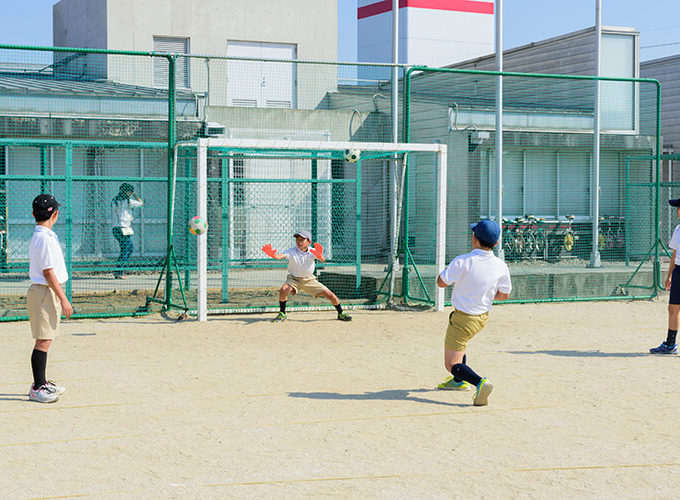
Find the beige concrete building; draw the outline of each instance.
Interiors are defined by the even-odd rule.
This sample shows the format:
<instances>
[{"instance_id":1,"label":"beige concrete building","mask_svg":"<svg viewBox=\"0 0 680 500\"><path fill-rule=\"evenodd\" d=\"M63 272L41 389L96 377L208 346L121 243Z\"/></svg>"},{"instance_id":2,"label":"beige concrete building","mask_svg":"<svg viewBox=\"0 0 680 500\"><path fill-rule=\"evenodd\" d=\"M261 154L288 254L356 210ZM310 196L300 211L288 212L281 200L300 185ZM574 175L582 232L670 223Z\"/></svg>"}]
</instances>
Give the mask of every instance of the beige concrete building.
<instances>
[{"instance_id":1,"label":"beige concrete building","mask_svg":"<svg viewBox=\"0 0 680 500\"><path fill-rule=\"evenodd\" d=\"M211 54L212 59L179 57L177 68L177 86L205 95L207 105L226 105L281 108L314 107L327 91L335 89L337 77L334 71L316 69L307 73L288 63L263 65L253 61L228 62L213 56L227 56L293 60L297 59L331 61L337 59L337 5L336 1L298 0L294 2L279 0L185 0L148 1L118 0L62 0L53 7L54 46L136 51L181 53L190 55ZM163 58L137 58L97 55L78 57L61 54L59 69L68 74L82 74L134 85L161 88L167 87L167 60ZM305 88L305 94L301 95L297 88Z\"/></svg>"}]
</instances>

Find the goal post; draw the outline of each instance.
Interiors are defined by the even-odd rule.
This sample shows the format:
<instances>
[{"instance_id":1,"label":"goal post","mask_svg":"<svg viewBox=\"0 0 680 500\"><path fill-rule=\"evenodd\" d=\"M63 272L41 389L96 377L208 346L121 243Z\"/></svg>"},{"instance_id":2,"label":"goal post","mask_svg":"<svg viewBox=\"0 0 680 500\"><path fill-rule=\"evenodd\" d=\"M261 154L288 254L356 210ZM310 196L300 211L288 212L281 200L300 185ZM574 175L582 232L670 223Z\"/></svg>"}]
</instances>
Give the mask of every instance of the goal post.
<instances>
[{"instance_id":1,"label":"goal post","mask_svg":"<svg viewBox=\"0 0 680 500\"><path fill-rule=\"evenodd\" d=\"M399 183L389 178L390 164L397 165L396 171L402 178L415 155L422 155L429 168L427 182L437 183L428 190L434 198L432 207L428 207L428 216L434 225L429 246L434 252L430 265L439 271L445 266L447 150L446 144L346 142L263 139L240 139L213 137L195 141L197 164L197 214L210 222L209 232L197 237L197 318L203 322L209 312L223 313L268 310L278 302L269 298L270 307L250 303L240 306L234 298L241 288L251 286L256 294L254 282L264 291L276 284L276 292L284 281L279 278L285 266L262 255L258 247L271 241L281 252L292 238L292 229L311 229L312 236L326 247L327 262L317 266L336 271L326 273L358 293L388 265L401 229L393 220L395 199L404 195ZM428 292L436 311L444 307L444 290L436 286L436 275L433 287ZM290 304L290 310L316 310L319 306L307 304ZM223 307L207 304L218 294ZM382 256L368 255L372 249L384 248ZM388 242L378 241L374 233L381 233ZM269 277L275 265L278 281ZM360 307L368 302L360 304L348 303L349 308ZM360 153L357 159L345 152ZM217 267L221 267L221 276L217 276Z\"/></svg>"}]
</instances>

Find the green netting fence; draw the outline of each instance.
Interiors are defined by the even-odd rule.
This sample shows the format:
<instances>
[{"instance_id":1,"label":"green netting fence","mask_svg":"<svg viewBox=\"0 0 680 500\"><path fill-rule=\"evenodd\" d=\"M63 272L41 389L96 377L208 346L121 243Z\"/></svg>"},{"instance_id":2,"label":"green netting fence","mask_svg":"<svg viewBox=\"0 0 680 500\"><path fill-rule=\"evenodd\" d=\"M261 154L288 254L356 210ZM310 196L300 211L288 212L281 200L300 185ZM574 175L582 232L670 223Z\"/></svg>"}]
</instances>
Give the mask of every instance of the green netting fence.
<instances>
[{"instance_id":1,"label":"green netting fence","mask_svg":"<svg viewBox=\"0 0 680 500\"><path fill-rule=\"evenodd\" d=\"M55 229L63 245L71 278L66 286L78 316L133 315L160 307L194 310L196 302L196 238L186 230L187 219L196 214L196 158L191 143L203 136L291 141L395 142L395 126L399 142L440 142L448 146L447 259L470 249L468 224L480 217L505 218L502 251L512 270L516 301L605 299L656 294L654 271L663 252L648 251L668 223L659 207L661 181L659 171L659 88L655 81L503 73L504 144L502 198L495 163L495 89L498 73L396 66L82 49L41 48L0 45L0 320L26 319L25 292L28 286L28 246L34 226L29 203L38 192L52 192L64 205ZM349 301L367 307L397 299L412 304L432 304L435 274L436 163L428 153L411 153L404 158L404 170L394 158L364 157L360 166L341 157L240 157L238 152L213 151L208 164L210 309L226 311L273 305L283 268L263 258L258 249L264 241L287 249L291 227L303 225L329 244L330 260L318 270ZM132 209L132 253L126 258L116 237L113 201L123 183L130 183L145 205ZM594 213L593 156L595 84L600 81L600 208ZM602 267L590 267L595 233ZM324 305L323 300L299 297L300 305ZM399 83L393 90L392 79L395 68ZM357 206L362 217L357 231Z\"/></svg>"},{"instance_id":2,"label":"green netting fence","mask_svg":"<svg viewBox=\"0 0 680 500\"><path fill-rule=\"evenodd\" d=\"M470 249L469 224L486 216L503 222L503 237L498 249L509 265L514 285L511 301L600 300L624 297L649 297L656 294L658 256L653 245L658 238L659 204L659 87L657 81L649 80L510 73L502 73L503 126L502 187L499 191L499 172L496 159L496 108L499 73L449 69L409 68L406 79L406 142L441 142L449 145L447 209L450 226L446 247L447 260ZM408 214L411 253L417 266L431 263L427 236L419 241L418 235L431 229L428 211L411 210ZM596 86L600 86L599 169L594 162ZM411 203L421 203L426 193L418 182L409 184ZM631 156L645 158L628 162ZM422 297L420 289L413 294Z\"/></svg>"}]
</instances>

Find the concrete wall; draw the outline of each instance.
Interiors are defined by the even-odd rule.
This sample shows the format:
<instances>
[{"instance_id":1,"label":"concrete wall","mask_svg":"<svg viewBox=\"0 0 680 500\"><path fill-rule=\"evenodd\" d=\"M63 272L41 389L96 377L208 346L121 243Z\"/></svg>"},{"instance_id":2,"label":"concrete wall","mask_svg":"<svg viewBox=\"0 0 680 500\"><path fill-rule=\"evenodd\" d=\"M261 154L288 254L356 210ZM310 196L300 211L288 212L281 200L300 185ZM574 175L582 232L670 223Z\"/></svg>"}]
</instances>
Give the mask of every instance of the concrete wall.
<instances>
[{"instance_id":1,"label":"concrete wall","mask_svg":"<svg viewBox=\"0 0 680 500\"><path fill-rule=\"evenodd\" d=\"M189 38L189 53L226 56L228 41L245 41L295 44L297 59L331 61L337 59L337 5L335 1L299 0L288 2L281 0L169 0L163 2L148 0L62 0L54 6L54 44L58 46L143 51L152 51L154 47L154 36ZM143 86L153 86L153 60L147 57L87 56L68 63L67 71L72 74L83 74ZM328 66L301 70L297 73L298 106L309 107L319 102L325 92L333 89L337 78L337 68ZM220 93L226 92L226 75L225 62L210 62L217 66L210 71L203 59L192 59L190 63L191 89L197 92L205 92L210 87L214 96L212 104L221 106Z\"/></svg>"},{"instance_id":2,"label":"concrete wall","mask_svg":"<svg viewBox=\"0 0 680 500\"><path fill-rule=\"evenodd\" d=\"M504 71L514 72L582 75L593 75L596 69L595 58L595 27L585 29L510 49L504 51L503 56ZM448 66L463 69L495 70L495 54L484 56ZM637 67L636 63L639 59L637 53L637 40L640 34L632 28L620 27L602 27L602 35L630 35L636 39L633 65ZM606 59L603 46L602 60Z\"/></svg>"},{"instance_id":3,"label":"concrete wall","mask_svg":"<svg viewBox=\"0 0 680 500\"><path fill-rule=\"evenodd\" d=\"M680 54L672 56L641 63L640 68L641 77L657 79L661 84L661 134L663 138L663 146L673 147L674 154L680 153Z\"/></svg>"}]
</instances>

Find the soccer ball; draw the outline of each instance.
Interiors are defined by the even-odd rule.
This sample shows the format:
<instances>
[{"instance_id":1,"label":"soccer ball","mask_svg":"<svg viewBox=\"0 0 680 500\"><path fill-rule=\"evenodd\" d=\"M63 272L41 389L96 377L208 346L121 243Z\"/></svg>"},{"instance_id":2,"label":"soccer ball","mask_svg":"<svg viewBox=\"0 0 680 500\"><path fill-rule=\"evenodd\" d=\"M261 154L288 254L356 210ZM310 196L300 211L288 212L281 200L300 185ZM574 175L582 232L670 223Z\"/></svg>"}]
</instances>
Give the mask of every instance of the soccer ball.
<instances>
[{"instance_id":1,"label":"soccer ball","mask_svg":"<svg viewBox=\"0 0 680 500\"><path fill-rule=\"evenodd\" d=\"M344 152L344 158L349 162L355 162L359 159L360 155L360 150L356 149L346 149Z\"/></svg>"},{"instance_id":2,"label":"soccer ball","mask_svg":"<svg viewBox=\"0 0 680 500\"><path fill-rule=\"evenodd\" d=\"M206 220L199 216L195 216L189 220L188 227L190 232L195 235L200 235L205 233L208 229L208 224Z\"/></svg>"}]
</instances>

